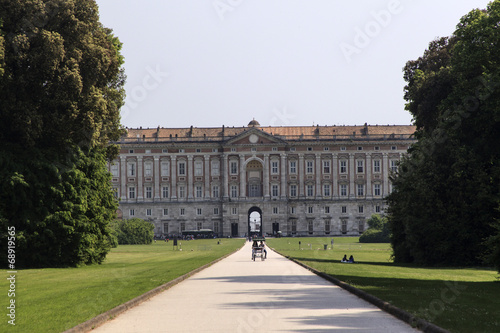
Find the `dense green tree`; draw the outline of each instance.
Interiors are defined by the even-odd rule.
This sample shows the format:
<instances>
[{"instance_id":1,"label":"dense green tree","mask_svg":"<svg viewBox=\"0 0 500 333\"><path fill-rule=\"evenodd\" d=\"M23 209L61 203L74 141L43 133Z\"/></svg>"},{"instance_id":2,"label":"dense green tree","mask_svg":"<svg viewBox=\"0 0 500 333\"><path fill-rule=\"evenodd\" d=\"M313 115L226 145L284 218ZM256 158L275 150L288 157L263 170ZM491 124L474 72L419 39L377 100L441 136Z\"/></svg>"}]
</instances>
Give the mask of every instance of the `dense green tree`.
<instances>
[{"instance_id":1,"label":"dense green tree","mask_svg":"<svg viewBox=\"0 0 500 333\"><path fill-rule=\"evenodd\" d=\"M369 228L359 237L359 242L364 243L386 243L390 242L390 233L387 219L388 218L375 214L367 221Z\"/></svg>"},{"instance_id":2,"label":"dense green tree","mask_svg":"<svg viewBox=\"0 0 500 333\"><path fill-rule=\"evenodd\" d=\"M9 225L16 228L17 266L31 267L80 265L102 262L110 248L109 222L114 219L117 203L113 197L105 162L118 154L117 146L109 143L117 140L122 132L119 115L124 97L124 74L122 69L123 59L120 54L121 44L111 31L100 24L97 4L92 0L0 0L0 20L1 24L0 57L0 113L0 207L1 238Z\"/></svg>"},{"instance_id":3,"label":"dense green tree","mask_svg":"<svg viewBox=\"0 0 500 333\"><path fill-rule=\"evenodd\" d=\"M112 227L115 233L119 244L151 244L153 240L154 234L154 226L152 223L136 218L132 218L134 219L116 221L112 223Z\"/></svg>"},{"instance_id":4,"label":"dense green tree","mask_svg":"<svg viewBox=\"0 0 500 333\"><path fill-rule=\"evenodd\" d=\"M408 157L402 160L397 175L393 178L394 192L388 197L389 207L389 216L395 260L402 262L415 262L423 264L478 264L485 260L500 267L498 260L500 243L492 241L498 234L500 191L500 33L497 28L500 17L500 1L491 2L486 10L473 10L461 19L453 36L432 42L424 55L416 61L410 61L405 68L407 110L412 113L417 128L418 142L410 148Z\"/></svg>"}]
</instances>

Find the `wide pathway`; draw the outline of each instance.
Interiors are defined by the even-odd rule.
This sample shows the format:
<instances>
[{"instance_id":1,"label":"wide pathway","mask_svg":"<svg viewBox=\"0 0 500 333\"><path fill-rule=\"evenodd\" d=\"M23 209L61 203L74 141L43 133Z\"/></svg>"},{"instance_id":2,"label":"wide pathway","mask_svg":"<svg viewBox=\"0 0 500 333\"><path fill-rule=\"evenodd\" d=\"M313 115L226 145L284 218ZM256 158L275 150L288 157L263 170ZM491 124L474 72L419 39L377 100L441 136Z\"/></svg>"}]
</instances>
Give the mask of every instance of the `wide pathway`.
<instances>
[{"instance_id":1,"label":"wide pathway","mask_svg":"<svg viewBox=\"0 0 500 333\"><path fill-rule=\"evenodd\" d=\"M251 244L247 242L243 248L230 256L156 296L99 327L91 332L142 332L229 332L233 333L270 332L396 332L418 332L405 323L342 289L328 282L289 260L269 250L267 259L251 261Z\"/></svg>"}]
</instances>

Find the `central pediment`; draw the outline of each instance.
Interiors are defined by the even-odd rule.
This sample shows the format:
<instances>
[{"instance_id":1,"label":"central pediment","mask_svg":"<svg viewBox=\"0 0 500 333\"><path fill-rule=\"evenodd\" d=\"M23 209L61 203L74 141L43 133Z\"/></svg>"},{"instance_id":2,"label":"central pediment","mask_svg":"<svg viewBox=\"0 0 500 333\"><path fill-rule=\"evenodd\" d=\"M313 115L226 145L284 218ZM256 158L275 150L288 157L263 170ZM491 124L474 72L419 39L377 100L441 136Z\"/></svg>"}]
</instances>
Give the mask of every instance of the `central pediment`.
<instances>
[{"instance_id":1,"label":"central pediment","mask_svg":"<svg viewBox=\"0 0 500 333\"><path fill-rule=\"evenodd\" d=\"M239 145L248 145L269 144L286 144L286 142L280 138L276 137L257 128L251 128L235 136L228 139L224 144Z\"/></svg>"}]
</instances>

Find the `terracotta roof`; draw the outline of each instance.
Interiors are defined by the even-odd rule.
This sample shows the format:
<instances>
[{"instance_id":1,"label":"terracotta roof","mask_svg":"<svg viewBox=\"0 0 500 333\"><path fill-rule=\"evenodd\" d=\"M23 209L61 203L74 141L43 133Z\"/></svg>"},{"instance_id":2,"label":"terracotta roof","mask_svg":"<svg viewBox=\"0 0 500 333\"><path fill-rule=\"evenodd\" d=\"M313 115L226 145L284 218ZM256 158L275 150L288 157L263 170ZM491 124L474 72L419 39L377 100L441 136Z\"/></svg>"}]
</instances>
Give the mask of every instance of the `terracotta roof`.
<instances>
[{"instance_id":1,"label":"terracotta roof","mask_svg":"<svg viewBox=\"0 0 500 333\"><path fill-rule=\"evenodd\" d=\"M350 126L321 126L295 126L239 127L220 127L200 128L196 127L182 128L127 128L127 134L121 141L129 142L140 139L143 141L168 141L172 140L181 141L197 141L201 140L212 141L217 141L226 140L245 132L254 130L266 132L271 135L278 136L286 140L329 139L347 137L361 138L363 137L370 138L395 136L408 138L414 134L416 127L411 125L372 125Z\"/></svg>"}]
</instances>

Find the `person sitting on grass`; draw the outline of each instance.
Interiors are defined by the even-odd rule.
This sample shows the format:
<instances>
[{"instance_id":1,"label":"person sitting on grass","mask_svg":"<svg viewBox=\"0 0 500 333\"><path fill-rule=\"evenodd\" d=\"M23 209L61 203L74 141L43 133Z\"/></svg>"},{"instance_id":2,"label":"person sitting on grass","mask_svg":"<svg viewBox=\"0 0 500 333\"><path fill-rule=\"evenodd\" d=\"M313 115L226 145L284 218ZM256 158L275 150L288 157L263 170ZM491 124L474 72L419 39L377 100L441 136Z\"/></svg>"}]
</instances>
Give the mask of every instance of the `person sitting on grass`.
<instances>
[{"instance_id":1,"label":"person sitting on grass","mask_svg":"<svg viewBox=\"0 0 500 333\"><path fill-rule=\"evenodd\" d=\"M351 255L348 261L350 263L355 263L353 256Z\"/></svg>"},{"instance_id":2,"label":"person sitting on grass","mask_svg":"<svg viewBox=\"0 0 500 333\"><path fill-rule=\"evenodd\" d=\"M343 263L347 262L348 261L347 258L346 254L345 254L341 261Z\"/></svg>"}]
</instances>

